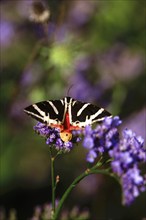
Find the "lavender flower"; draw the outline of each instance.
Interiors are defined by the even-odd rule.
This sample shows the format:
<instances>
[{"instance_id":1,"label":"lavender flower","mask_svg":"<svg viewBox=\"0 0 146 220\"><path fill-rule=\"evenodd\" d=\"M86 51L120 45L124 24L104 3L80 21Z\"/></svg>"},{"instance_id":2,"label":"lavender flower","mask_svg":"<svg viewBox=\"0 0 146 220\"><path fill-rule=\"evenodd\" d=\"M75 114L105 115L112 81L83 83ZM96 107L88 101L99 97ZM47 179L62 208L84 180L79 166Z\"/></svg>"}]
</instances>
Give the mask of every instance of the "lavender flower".
<instances>
[{"instance_id":1,"label":"lavender flower","mask_svg":"<svg viewBox=\"0 0 146 220\"><path fill-rule=\"evenodd\" d=\"M79 27L87 23L90 19L95 9L97 4L96 3L95 1L87 1L82 0L78 1L75 1L69 15L69 21L71 24L71 25Z\"/></svg>"},{"instance_id":2,"label":"lavender flower","mask_svg":"<svg viewBox=\"0 0 146 220\"><path fill-rule=\"evenodd\" d=\"M144 142L142 138L131 131L132 130L125 129L123 132L123 139L120 140L119 143L115 149L109 150L109 154L113 159L112 163L111 164L113 170L120 178L122 184L123 196L123 204L130 205L134 200L140 193L141 192L146 190L146 186L144 182L144 178L140 173L140 171L138 167L139 162L145 162L146 160L146 150L143 146Z\"/></svg>"},{"instance_id":3,"label":"lavender flower","mask_svg":"<svg viewBox=\"0 0 146 220\"><path fill-rule=\"evenodd\" d=\"M144 141L142 137L138 136L130 130L126 128L123 132L123 135L120 140L118 130L118 126L122 123L118 116L111 118L108 117L103 120L102 124L98 125L93 131L88 125L85 129L84 134L85 136L83 142L83 146L89 151L87 155L87 162L93 163L98 155L107 152L112 159L111 166L113 171L120 179L122 187L123 193L123 204L130 205L138 195L142 192L146 190L146 180L141 174L138 166L140 162L146 162L146 149L143 148Z\"/></svg>"},{"instance_id":4,"label":"lavender flower","mask_svg":"<svg viewBox=\"0 0 146 220\"><path fill-rule=\"evenodd\" d=\"M43 124L39 122L34 126L34 130L39 134L42 136L46 136L50 133L51 129L48 128L50 127L48 127Z\"/></svg>"},{"instance_id":5,"label":"lavender flower","mask_svg":"<svg viewBox=\"0 0 146 220\"><path fill-rule=\"evenodd\" d=\"M141 176L140 171L136 165L132 168L127 170L127 172L123 173L122 177L121 175L121 179L123 194L123 204L130 205L134 200L138 195L139 197L140 192L142 192L146 190L145 180L143 176Z\"/></svg>"},{"instance_id":6,"label":"lavender flower","mask_svg":"<svg viewBox=\"0 0 146 220\"><path fill-rule=\"evenodd\" d=\"M94 145L94 142L91 136L90 137L89 135L85 137L84 140L84 147L88 149L92 149Z\"/></svg>"},{"instance_id":7,"label":"lavender flower","mask_svg":"<svg viewBox=\"0 0 146 220\"><path fill-rule=\"evenodd\" d=\"M96 100L99 96L100 98L101 93L102 92L98 91L103 89L99 89L99 84L98 87L90 80L88 78L89 74L87 73L90 73L91 67L93 68L94 64L93 61L92 56L83 55L85 56L80 56L76 58L74 66L74 71L77 73L72 76L71 81L70 83L74 85L73 87L72 94L73 97L79 100L85 101L88 100L93 101L93 99ZM92 93L92 97L91 95ZM79 82L81 83L78 83Z\"/></svg>"},{"instance_id":8,"label":"lavender flower","mask_svg":"<svg viewBox=\"0 0 146 220\"><path fill-rule=\"evenodd\" d=\"M113 168L114 170L114 163L118 161L118 164L119 162L124 174L126 168L132 167L135 165L133 164L138 164L138 162L145 162L146 160L146 150L143 146L144 142L142 138L138 136L138 138L131 130L125 129L123 132L123 139L120 140L117 147L109 150L109 155L114 158L114 161L112 162Z\"/></svg>"},{"instance_id":9,"label":"lavender flower","mask_svg":"<svg viewBox=\"0 0 146 220\"><path fill-rule=\"evenodd\" d=\"M87 126L84 131L84 135L83 146L88 149L89 149L89 153L87 157L87 160L90 162L94 162L96 157L100 154L101 154L108 151L111 147L112 148L117 145L117 144L119 140L119 136L117 127L121 124L121 120L117 117L111 118L108 117L104 119L103 123L99 125L93 130L92 130L90 126ZM90 154L92 158L90 161Z\"/></svg>"},{"instance_id":10,"label":"lavender flower","mask_svg":"<svg viewBox=\"0 0 146 220\"><path fill-rule=\"evenodd\" d=\"M87 155L87 161L91 163L93 163L96 157L97 157L97 153L93 150L90 150L88 154Z\"/></svg>"},{"instance_id":11,"label":"lavender flower","mask_svg":"<svg viewBox=\"0 0 146 220\"><path fill-rule=\"evenodd\" d=\"M80 141L80 138L75 135L73 135L73 137L71 141L66 142L62 141L62 139L60 137L60 132L58 128L53 128L46 125L42 123L38 122L34 127L34 130L40 135L44 137L45 137L46 141L46 144L49 145L53 145L57 151L64 152L68 152L72 149L73 145L73 143L76 143Z\"/></svg>"}]
</instances>

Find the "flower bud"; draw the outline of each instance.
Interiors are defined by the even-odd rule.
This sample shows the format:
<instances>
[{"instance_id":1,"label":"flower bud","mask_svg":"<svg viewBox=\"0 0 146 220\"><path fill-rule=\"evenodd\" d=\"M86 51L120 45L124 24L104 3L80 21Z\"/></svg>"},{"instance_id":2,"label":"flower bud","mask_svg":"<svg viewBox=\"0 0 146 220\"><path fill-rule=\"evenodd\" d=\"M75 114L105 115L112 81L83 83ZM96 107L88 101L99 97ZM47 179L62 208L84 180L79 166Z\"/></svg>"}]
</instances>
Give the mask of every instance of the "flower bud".
<instances>
[{"instance_id":1,"label":"flower bud","mask_svg":"<svg viewBox=\"0 0 146 220\"><path fill-rule=\"evenodd\" d=\"M60 180L60 178L58 174L56 177L56 185Z\"/></svg>"}]
</instances>

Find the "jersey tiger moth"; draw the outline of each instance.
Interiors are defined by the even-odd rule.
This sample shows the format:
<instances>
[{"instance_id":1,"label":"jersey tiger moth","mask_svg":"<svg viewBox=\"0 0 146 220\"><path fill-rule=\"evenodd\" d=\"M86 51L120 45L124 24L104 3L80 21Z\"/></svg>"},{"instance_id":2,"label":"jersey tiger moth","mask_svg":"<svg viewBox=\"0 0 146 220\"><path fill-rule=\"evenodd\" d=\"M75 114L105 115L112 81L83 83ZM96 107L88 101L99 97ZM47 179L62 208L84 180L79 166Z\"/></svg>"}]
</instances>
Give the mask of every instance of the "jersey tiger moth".
<instances>
[{"instance_id":1,"label":"jersey tiger moth","mask_svg":"<svg viewBox=\"0 0 146 220\"><path fill-rule=\"evenodd\" d=\"M24 111L26 113L42 123L46 124L47 126L59 128L60 130L60 135L61 139L65 142L70 141L72 138L72 131L75 130L79 130L83 129L88 125L92 125L93 123L102 121L106 116L111 117L110 113L104 109L90 103L87 103L81 102L70 97L65 97L65 98L58 100L49 100L36 103L25 108Z\"/></svg>"}]
</instances>

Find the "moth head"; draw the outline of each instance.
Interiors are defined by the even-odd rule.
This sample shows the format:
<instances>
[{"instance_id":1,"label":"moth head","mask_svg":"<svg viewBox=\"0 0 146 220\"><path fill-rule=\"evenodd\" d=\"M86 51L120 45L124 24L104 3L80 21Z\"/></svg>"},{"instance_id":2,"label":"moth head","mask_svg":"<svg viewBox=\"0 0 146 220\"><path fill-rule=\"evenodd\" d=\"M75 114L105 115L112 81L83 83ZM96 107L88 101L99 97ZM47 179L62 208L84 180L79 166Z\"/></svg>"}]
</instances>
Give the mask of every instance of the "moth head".
<instances>
[{"instance_id":1,"label":"moth head","mask_svg":"<svg viewBox=\"0 0 146 220\"><path fill-rule=\"evenodd\" d=\"M64 132L60 132L60 138L65 142L67 142L71 140L72 138L72 133L63 131Z\"/></svg>"}]
</instances>

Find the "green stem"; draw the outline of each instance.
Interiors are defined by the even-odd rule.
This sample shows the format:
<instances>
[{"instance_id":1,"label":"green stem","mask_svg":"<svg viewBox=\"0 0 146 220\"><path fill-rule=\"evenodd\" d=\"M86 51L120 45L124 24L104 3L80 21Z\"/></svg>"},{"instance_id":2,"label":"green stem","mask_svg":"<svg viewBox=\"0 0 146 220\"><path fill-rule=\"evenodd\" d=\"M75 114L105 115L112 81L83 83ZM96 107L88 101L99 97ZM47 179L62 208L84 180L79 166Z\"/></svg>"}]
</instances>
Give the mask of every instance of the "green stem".
<instances>
[{"instance_id":1,"label":"green stem","mask_svg":"<svg viewBox=\"0 0 146 220\"><path fill-rule=\"evenodd\" d=\"M59 216L60 212L64 202L70 193L73 189L82 179L91 174L97 174L101 173L99 174L111 175L108 171L104 170L97 170L96 168L96 170L93 168L94 169L90 168L92 169L88 169L83 173L76 178L67 189L63 195L57 207L53 217L54 217L53 220L57 220Z\"/></svg>"},{"instance_id":2,"label":"green stem","mask_svg":"<svg viewBox=\"0 0 146 220\"><path fill-rule=\"evenodd\" d=\"M52 178L52 207L55 213L55 185L54 172L54 158L51 158L52 163L51 161L52 164L51 169L52 171L51 170Z\"/></svg>"},{"instance_id":3,"label":"green stem","mask_svg":"<svg viewBox=\"0 0 146 220\"><path fill-rule=\"evenodd\" d=\"M56 189L55 185L54 170L54 159L55 159L52 155L51 153L51 173L52 187L52 217L54 215L55 211L55 187Z\"/></svg>"}]
</instances>

